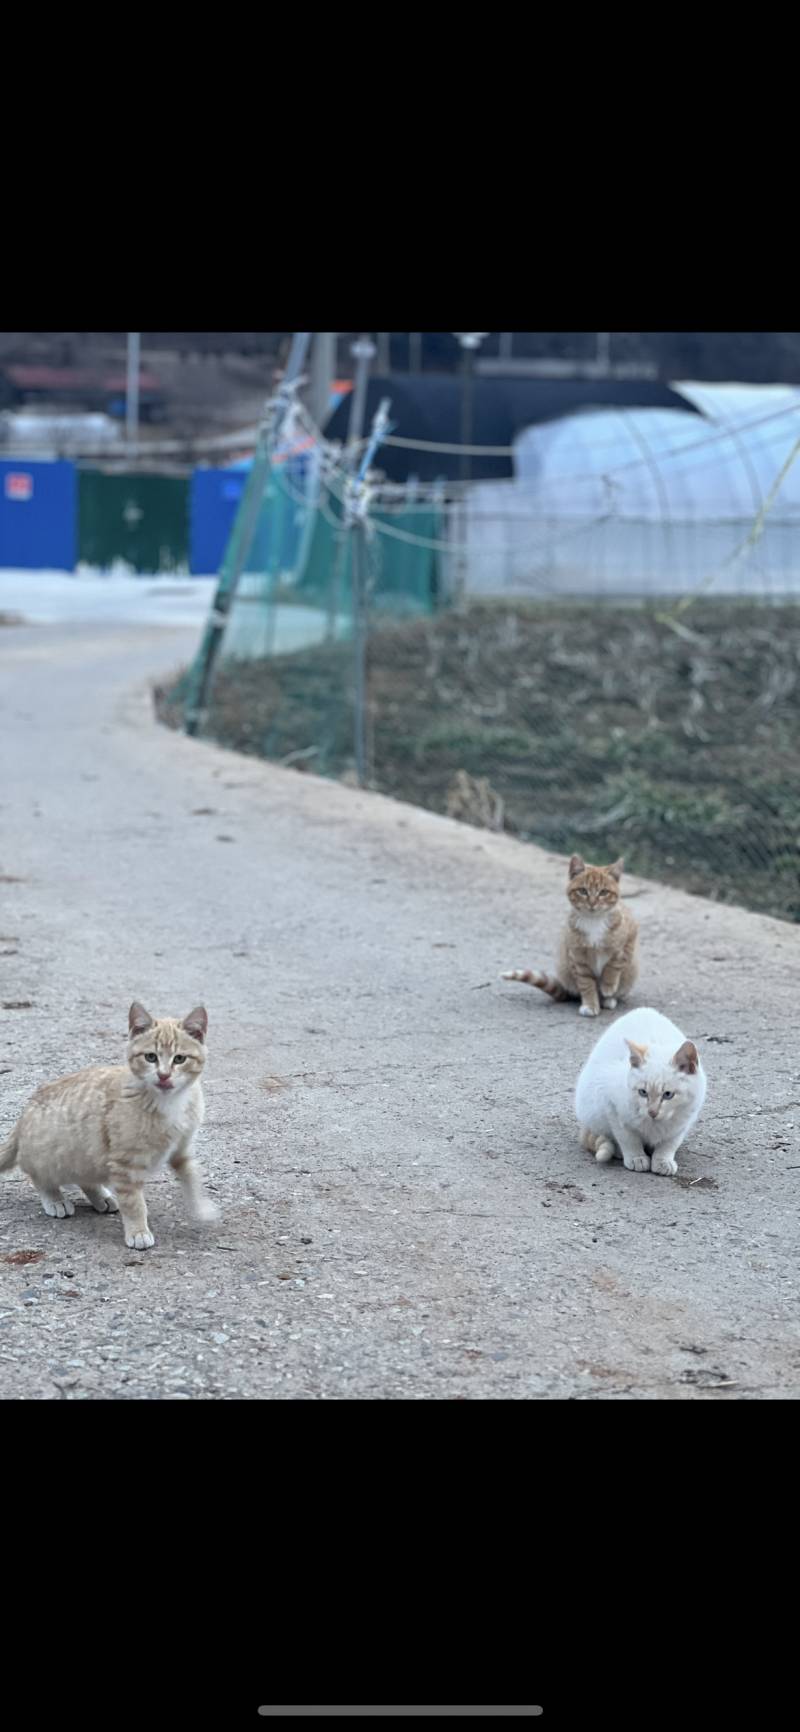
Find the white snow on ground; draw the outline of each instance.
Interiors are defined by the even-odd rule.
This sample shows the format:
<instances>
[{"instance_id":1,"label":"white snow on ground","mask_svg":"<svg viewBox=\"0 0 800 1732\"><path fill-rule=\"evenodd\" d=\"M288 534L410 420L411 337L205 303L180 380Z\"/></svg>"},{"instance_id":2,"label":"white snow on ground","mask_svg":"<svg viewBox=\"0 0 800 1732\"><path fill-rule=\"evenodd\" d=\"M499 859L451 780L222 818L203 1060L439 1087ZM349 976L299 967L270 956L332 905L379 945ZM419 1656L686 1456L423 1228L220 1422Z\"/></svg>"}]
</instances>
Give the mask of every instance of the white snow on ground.
<instances>
[{"instance_id":1,"label":"white snow on ground","mask_svg":"<svg viewBox=\"0 0 800 1732\"><path fill-rule=\"evenodd\" d=\"M0 610L21 614L27 622L48 624L97 622L202 626L208 613L217 579L158 575L154 577L81 572L72 575L61 572L2 569L0 573Z\"/></svg>"},{"instance_id":2,"label":"white snow on ground","mask_svg":"<svg viewBox=\"0 0 800 1732\"><path fill-rule=\"evenodd\" d=\"M217 584L217 577L139 576L123 573L102 574L83 570L71 575L64 572L0 569L0 612L18 615L29 624L134 624L142 626L196 627L199 635L207 619ZM260 606L238 609L226 642L228 653L243 657L299 649L323 641L330 626L324 610L293 604L279 607L270 621ZM247 578L242 581L241 599L248 598Z\"/></svg>"}]
</instances>

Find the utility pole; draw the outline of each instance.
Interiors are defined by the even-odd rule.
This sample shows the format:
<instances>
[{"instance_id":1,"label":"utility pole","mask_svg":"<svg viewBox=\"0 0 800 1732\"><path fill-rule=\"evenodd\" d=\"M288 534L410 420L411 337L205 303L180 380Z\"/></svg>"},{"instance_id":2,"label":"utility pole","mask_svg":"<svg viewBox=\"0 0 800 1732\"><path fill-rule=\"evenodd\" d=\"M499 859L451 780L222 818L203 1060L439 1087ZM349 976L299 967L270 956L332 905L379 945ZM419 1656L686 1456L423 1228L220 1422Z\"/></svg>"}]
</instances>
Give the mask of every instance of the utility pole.
<instances>
[{"instance_id":1,"label":"utility pole","mask_svg":"<svg viewBox=\"0 0 800 1732\"><path fill-rule=\"evenodd\" d=\"M602 377L608 377L611 371L610 352L610 333L597 333L597 363Z\"/></svg>"},{"instance_id":2,"label":"utility pole","mask_svg":"<svg viewBox=\"0 0 800 1732\"><path fill-rule=\"evenodd\" d=\"M513 333L500 333L499 352L500 359L509 360L512 358L513 344Z\"/></svg>"},{"instance_id":3,"label":"utility pole","mask_svg":"<svg viewBox=\"0 0 800 1732\"><path fill-rule=\"evenodd\" d=\"M385 375L389 373L391 368L390 347L390 333L377 333L377 364L379 373Z\"/></svg>"},{"instance_id":4,"label":"utility pole","mask_svg":"<svg viewBox=\"0 0 800 1732\"><path fill-rule=\"evenodd\" d=\"M318 427L322 430L329 416L331 388L336 366L336 343L337 333L319 332L315 334L312 356L310 392L310 408L312 417Z\"/></svg>"},{"instance_id":5,"label":"utility pole","mask_svg":"<svg viewBox=\"0 0 800 1732\"><path fill-rule=\"evenodd\" d=\"M472 434L472 403L474 356L480 345L490 333L454 333L462 348L462 394L461 443L465 448L471 444ZM461 479L466 482L469 478L471 466L469 454L464 450L461 457Z\"/></svg>"},{"instance_id":6,"label":"utility pole","mask_svg":"<svg viewBox=\"0 0 800 1732\"><path fill-rule=\"evenodd\" d=\"M422 371L422 333L409 333L409 370L413 373L418 373Z\"/></svg>"},{"instance_id":7,"label":"utility pole","mask_svg":"<svg viewBox=\"0 0 800 1732\"><path fill-rule=\"evenodd\" d=\"M368 334L364 333L351 347L350 353L356 364L354 386L351 400L348 427L347 444L348 452L352 453L360 440L363 430L368 378L370 363L376 353L376 349Z\"/></svg>"},{"instance_id":8,"label":"utility pole","mask_svg":"<svg viewBox=\"0 0 800 1732\"><path fill-rule=\"evenodd\" d=\"M129 447L135 446L138 440L139 403L140 343L141 333L129 331L127 351L126 402L126 435Z\"/></svg>"}]
</instances>

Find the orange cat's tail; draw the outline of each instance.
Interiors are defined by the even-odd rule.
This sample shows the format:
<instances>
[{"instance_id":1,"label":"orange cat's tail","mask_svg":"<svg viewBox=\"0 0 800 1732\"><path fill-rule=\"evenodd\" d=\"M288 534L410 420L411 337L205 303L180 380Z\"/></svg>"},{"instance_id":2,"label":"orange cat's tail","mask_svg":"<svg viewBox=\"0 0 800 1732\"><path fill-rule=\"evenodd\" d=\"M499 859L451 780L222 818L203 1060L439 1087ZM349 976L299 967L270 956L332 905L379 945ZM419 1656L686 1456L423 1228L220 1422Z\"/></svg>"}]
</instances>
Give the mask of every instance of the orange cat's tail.
<instances>
[{"instance_id":1,"label":"orange cat's tail","mask_svg":"<svg viewBox=\"0 0 800 1732\"><path fill-rule=\"evenodd\" d=\"M0 1148L0 1171L10 1170L16 1164L18 1151L17 1142L17 1128Z\"/></svg>"},{"instance_id":2,"label":"orange cat's tail","mask_svg":"<svg viewBox=\"0 0 800 1732\"><path fill-rule=\"evenodd\" d=\"M577 995L567 990L557 978L535 970L513 970L504 972L500 978L524 983L536 987L557 1001L564 1001L574 999Z\"/></svg>"}]
</instances>

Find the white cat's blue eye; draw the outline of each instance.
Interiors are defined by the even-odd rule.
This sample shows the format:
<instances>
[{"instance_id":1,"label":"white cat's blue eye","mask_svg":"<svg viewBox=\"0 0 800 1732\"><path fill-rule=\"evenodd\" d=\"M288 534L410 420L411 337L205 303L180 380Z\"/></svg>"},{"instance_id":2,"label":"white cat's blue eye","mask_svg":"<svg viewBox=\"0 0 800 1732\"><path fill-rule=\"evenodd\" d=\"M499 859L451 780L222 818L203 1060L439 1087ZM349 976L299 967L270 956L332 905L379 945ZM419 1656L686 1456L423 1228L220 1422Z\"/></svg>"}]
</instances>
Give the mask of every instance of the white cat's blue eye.
<instances>
[{"instance_id":1,"label":"white cat's blue eye","mask_svg":"<svg viewBox=\"0 0 800 1732\"><path fill-rule=\"evenodd\" d=\"M663 1100L669 1099L673 1098L674 1091L664 1091L662 1095Z\"/></svg>"},{"instance_id":2,"label":"white cat's blue eye","mask_svg":"<svg viewBox=\"0 0 800 1732\"><path fill-rule=\"evenodd\" d=\"M186 1055L175 1055L173 1062L174 1064L183 1063L186 1061Z\"/></svg>"},{"instance_id":3,"label":"white cat's blue eye","mask_svg":"<svg viewBox=\"0 0 800 1732\"><path fill-rule=\"evenodd\" d=\"M643 1088L638 1089L638 1093L641 1097L646 1098L647 1094L647 1090Z\"/></svg>"},{"instance_id":4,"label":"white cat's blue eye","mask_svg":"<svg viewBox=\"0 0 800 1732\"><path fill-rule=\"evenodd\" d=\"M147 1053L144 1055L146 1062L154 1064L157 1063L157 1053Z\"/></svg>"}]
</instances>

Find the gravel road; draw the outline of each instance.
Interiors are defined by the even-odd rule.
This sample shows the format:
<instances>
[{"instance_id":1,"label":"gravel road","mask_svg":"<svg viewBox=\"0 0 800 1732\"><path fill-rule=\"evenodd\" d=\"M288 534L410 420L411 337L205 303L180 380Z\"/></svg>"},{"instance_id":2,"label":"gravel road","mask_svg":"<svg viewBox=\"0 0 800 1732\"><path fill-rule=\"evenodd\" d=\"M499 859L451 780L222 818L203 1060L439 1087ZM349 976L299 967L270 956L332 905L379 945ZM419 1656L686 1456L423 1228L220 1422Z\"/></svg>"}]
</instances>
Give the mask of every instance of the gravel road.
<instances>
[{"instance_id":1,"label":"gravel road","mask_svg":"<svg viewBox=\"0 0 800 1732\"><path fill-rule=\"evenodd\" d=\"M49 1220L21 1174L0 1178L0 1395L17 1399L518 1398L729 1400L796 1397L800 1391L798 1196L800 1099L794 998L800 953L798 929L632 879L625 884L642 927L642 974L635 1001L656 1004L698 1041L709 1078L708 1104L674 1181L598 1165L579 1149L571 1104L576 1074L601 1026L496 977L503 968L551 961L564 908L564 863L537 850L374 796L234 755L165 731L153 720L148 681L180 665L195 647L195 630L81 622L0 630L0 1135L38 1083L90 1063L122 1060L129 1001L172 1015L205 1001L210 1019L203 1162L223 1219L210 1230L189 1226L170 1178L150 1186L153 1251L127 1252L118 1222L79 1204L73 1219Z\"/></svg>"}]
</instances>

